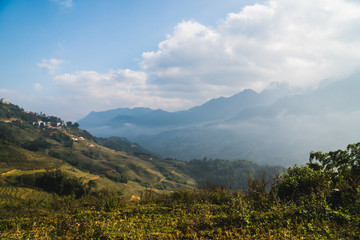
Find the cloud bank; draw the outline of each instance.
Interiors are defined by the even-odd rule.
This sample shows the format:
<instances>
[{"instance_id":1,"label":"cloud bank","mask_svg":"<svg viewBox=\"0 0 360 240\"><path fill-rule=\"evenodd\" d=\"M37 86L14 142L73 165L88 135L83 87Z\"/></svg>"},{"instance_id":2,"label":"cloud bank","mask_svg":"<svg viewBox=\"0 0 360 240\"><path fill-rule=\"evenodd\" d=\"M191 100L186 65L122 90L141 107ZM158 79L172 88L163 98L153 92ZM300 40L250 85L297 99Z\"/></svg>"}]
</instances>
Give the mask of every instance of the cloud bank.
<instances>
[{"instance_id":1,"label":"cloud bank","mask_svg":"<svg viewBox=\"0 0 360 240\"><path fill-rule=\"evenodd\" d=\"M105 73L99 73L95 71L78 71L73 74L63 74L55 76L54 79L55 83L66 89L71 99L86 105L90 105L96 109L100 108L100 106L110 107L123 106L131 107L146 106L150 103L154 108L179 106L183 106L185 100L178 98L172 98L168 99L154 94L157 90L152 86L148 84L148 78L146 73L140 71L126 70L110 70ZM88 107L86 111L91 110Z\"/></svg>"},{"instance_id":2,"label":"cloud bank","mask_svg":"<svg viewBox=\"0 0 360 240\"><path fill-rule=\"evenodd\" d=\"M316 88L322 80L347 76L358 70L360 66L360 32L356 30L360 28L360 3L344 0L310 0L306 1L286 0L270 0L265 3L246 6L238 12L230 13L215 26L206 26L194 20L183 21L175 26L174 31L158 44L158 50L143 52L138 71L126 69L113 70L103 73L92 71L78 71L55 76L54 81L66 91L76 95L81 99L90 99L110 103L106 106L118 107L135 106L145 106L170 110L178 110L202 103L210 98L222 96L229 96L247 88L261 91L273 82L285 83L294 88ZM59 64L44 59L39 65L53 72Z\"/></svg>"}]
</instances>

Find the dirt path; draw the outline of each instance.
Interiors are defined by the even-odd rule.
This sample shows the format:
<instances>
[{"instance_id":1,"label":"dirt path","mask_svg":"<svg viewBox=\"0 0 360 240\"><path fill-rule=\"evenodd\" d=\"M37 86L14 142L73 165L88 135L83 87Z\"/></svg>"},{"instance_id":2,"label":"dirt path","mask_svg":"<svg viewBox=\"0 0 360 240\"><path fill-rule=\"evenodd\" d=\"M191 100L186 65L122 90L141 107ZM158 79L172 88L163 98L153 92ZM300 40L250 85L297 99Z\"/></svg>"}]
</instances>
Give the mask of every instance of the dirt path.
<instances>
[{"instance_id":1,"label":"dirt path","mask_svg":"<svg viewBox=\"0 0 360 240\"><path fill-rule=\"evenodd\" d=\"M84 181L84 183L88 183L89 181L98 179L101 177L97 175L93 177Z\"/></svg>"},{"instance_id":2,"label":"dirt path","mask_svg":"<svg viewBox=\"0 0 360 240\"><path fill-rule=\"evenodd\" d=\"M15 173L13 172L22 171L18 169L14 169L12 170L11 170L7 172L0 174L3 176L7 175L8 174Z\"/></svg>"},{"instance_id":3,"label":"dirt path","mask_svg":"<svg viewBox=\"0 0 360 240\"><path fill-rule=\"evenodd\" d=\"M164 182L162 181L166 180L166 177L164 177L157 182L152 184L151 186L154 186L158 184ZM176 168L174 168L171 172L173 175L175 172Z\"/></svg>"}]
</instances>

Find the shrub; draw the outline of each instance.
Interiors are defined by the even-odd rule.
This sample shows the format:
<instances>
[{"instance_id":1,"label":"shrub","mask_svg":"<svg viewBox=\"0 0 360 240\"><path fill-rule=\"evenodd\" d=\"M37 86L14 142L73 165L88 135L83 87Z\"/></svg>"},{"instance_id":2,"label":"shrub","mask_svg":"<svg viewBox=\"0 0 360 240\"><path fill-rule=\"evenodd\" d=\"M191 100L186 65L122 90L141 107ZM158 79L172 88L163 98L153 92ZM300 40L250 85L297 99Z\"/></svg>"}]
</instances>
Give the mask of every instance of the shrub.
<instances>
[{"instance_id":1,"label":"shrub","mask_svg":"<svg viewBox=\"0 0 360 240\"><path fill-rule=\"evenodd\" d=\"M321 192L328 194L330 189L329 182L330 179L328 174L321 170L318 171L313 169L306 166L301 167L295 166L288 169L287 173L282 176L277 186L277 193L281 200L290 200L295 202L299 202L303 198L309 197L313 194L317 194Z\"/></svg>"},{"instance_id":2,"label":"shrub","mask_svg":"<svg viewBox=\"0 0 360 240\"><path fill-rule=\"evenodd\" d=\"M105 177L107 177L107 178L116 182L127 183L128 181L128 177L126 175L122 175L115 173L105 173Z\"/></svg>"},{"instance_id":3,"label":"shrub","mask_svg":"<svg viewBox=\"0 0 360 240\"><path fill-rule=\"evenodd\" d=\"M29 140L25 142L22 146L22 147L31 151L38 151L42 149L46 149L51 147L51 144L48 142L47 142L45 138L39 137L41 138L35 139L37 140L29 141Z\"/></svg>"},{"instance_id":4,"label":"shrub","mask_svg":"<svg viewBox=\"0 0 360 240\"><path fill-rule=\"evenodd\" d=\"M270 197L269 199L269 194L267 190L267 187L270 183L270 181L266 179L267 177L265 171L264 173L260 179L253 177L249 174L247 184L247 193L246 198L255 209L263 210L268 208L270 203L269 204Z\"/></svg>"},{"instance_id":5,"label":"shrub","mask_svg":"<svg viewBox=\"0 0 360 240\"><path fill-rule=\"evenodd\" d=\"M80 198L82 196L86 193L87 189L86 185L83 184L80 179L71 176L59 170L54 171L49 171L44 173L30 174L26 174L16 177L17 182L22 186L33 188L34 187L42 189L48 192L52 192L62 196L63 195L75 195L76 198Z\"/></svg>"},{"instance_id":6,"label":"shrub","mask_svg":"<svg viewBox=\"0 0 360 240\"><path fill-rule=\"evenodd\" d=\"M36 181L35 186L44 189L45 191L52 192L56 193L60 195L71 195L75 194L76 198L79 198L86 193L86 188L79 179L68 175L59 170L55 170L57 171L50 171L43 174L42 174L36 178Z\"/></svg>"}]
</instances>

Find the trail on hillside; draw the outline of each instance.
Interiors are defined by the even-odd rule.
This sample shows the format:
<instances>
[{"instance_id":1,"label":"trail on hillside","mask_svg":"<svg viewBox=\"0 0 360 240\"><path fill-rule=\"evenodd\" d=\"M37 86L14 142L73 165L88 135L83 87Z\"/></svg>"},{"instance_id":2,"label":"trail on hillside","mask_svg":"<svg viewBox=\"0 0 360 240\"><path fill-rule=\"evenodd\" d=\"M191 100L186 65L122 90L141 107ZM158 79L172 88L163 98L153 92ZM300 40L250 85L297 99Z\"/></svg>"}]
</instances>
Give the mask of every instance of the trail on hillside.
<instances>
[{"instance_id":1,"label":"trail on hillside","mask_svg":"<svg viewBox=\"0 0 360 240\"><path fill-rule=\"evenodd\" d=\"M85 180L84 179L84 183L87 183L92 180L96 180L100 178L101 177L97 175L89 179Z\"/></svg>"},{"instance_id":2,"label":"trail on hillside","mask_svg":"<svg viewBox=\"0 0 360 240\"><path fill-rule=\"evenodd\" d=\"M14 169L12 170L11 170L7 172L0 174L3 176L13 173L18 171L22 171L18 169Z\"/></svg>"}]
</instances>

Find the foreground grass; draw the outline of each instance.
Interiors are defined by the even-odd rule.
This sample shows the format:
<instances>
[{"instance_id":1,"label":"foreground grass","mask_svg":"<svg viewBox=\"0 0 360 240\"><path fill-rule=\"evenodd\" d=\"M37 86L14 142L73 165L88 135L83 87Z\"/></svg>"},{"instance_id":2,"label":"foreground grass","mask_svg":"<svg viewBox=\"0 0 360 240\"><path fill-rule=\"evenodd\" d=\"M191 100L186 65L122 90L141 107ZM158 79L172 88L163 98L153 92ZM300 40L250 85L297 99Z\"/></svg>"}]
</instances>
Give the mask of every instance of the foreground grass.
<instances>
[{"instance_id":1,"label":"foreground grass","mask_svg":"<svg viewBox=\"0 0 360 240\"><path fill-rule=\"evenodd\" d=\"M335 211L323 205L316 198L310 204L301 204L268 202L260 206L257 202L240 192L232 192L218 189L214 190L182 191L166 195L155 195L149 192L143 194L143 200L136 202L126 202L120 197L107 192L102 192L76 200L71 197L55 197L49 201L21 200L1 204L0 229L0 239L7 239L357 239L360 234L360 216L356 214L350 214L340 211Z\"/></svg>"}]
</instances>

